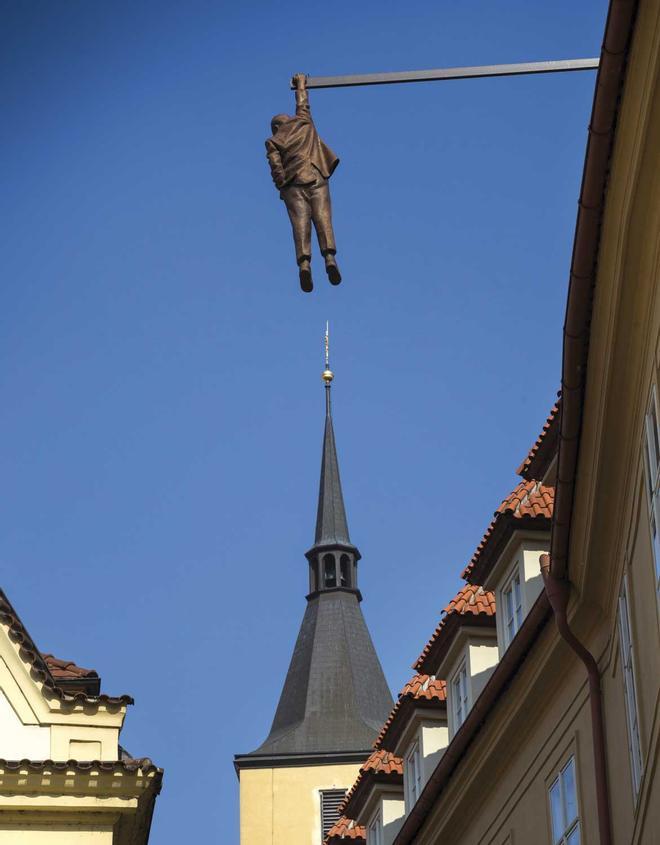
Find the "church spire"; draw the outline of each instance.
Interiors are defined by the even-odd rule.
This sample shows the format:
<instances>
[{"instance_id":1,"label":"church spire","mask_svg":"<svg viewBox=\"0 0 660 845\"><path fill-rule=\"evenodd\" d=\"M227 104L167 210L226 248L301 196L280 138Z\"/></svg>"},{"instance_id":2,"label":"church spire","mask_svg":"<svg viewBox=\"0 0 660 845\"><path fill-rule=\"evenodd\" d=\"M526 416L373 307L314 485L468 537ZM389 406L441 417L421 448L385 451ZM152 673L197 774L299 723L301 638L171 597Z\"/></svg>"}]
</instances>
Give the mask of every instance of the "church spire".
<instances>
[{"instance_id":1,"label":"church spire","mask_svg":"<svg viewBox=\"0 0 660 845\"><path fill-rule=\"evenodd\" d=\"M325 344L325 368L322 374L322 378L325 384L326 410L317 516L314 543L314 547L332 544L351 546L350 541L344 504L340 479L331 409L331 386L334 376L329 365L329 325L326 323Z\"/></svg>"},{"instance_id":2,"label":"church spire","mask_svg":"<svg viewBox=\"0 0 660 845\"><path fill-rule=\"evenodd\" d=\"M357 586L357 565L361 554L350 542L341 488L331 413L331 383L334 377L329 365L328 332L326 327L326 365L322 376L325 383L326 411L317 520L314 545L306 552L310 583L305 612L271 729L266 740L255 752L235 757L236 768L292 765L292 760L310 765L363 761L391 708L392 699L360 607L361 596Z\"/></svg>"}]
</instances>

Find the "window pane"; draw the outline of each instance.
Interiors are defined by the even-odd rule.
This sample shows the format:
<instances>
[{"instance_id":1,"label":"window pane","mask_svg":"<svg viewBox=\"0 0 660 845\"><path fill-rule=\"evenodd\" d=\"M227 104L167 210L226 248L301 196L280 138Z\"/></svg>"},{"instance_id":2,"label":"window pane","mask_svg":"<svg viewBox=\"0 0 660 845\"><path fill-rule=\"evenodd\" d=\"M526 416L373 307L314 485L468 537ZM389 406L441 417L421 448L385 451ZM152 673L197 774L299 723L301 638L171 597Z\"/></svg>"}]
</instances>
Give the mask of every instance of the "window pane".
<instances>
[{"instance_id":1,"label":"window pane","mask_svg":"<svg viewBox=\"0 0 660 845\"><path fill-rule=\"evenodd\" d=\"M562 772L562 777L564 789L565 811L565 818L566 826L570 826L577 817L577 805L574 761L572 757L568 764Z\"/></svg>"},{"instance_id":2,"label":"window pane","mask_svg":"<svg viewBox=\"0 0 660 845\"><path fill-rule=\"evenodd\" d=\"M580 845L580 834L579 825L577 825L573 831L568 835L567 840L567 845Z\"/></svg>"},{"instance_id":3,"label":"window pane","mask_svg":"<svg viewBox=\"0 0 660 845\"><path fill-rule=\"evenodd\" d=\"M623 669L624 699L625 697L632 782L634 795L637 795L641 778L642 767L641 748L637 719L636 691L633 664L633 647L631 633L626 579L624 578L619 599L619 625L621 656Z\"/></svg>"},{"instance_id":4,"label":"window pane","mask_svg":"<svg viewBox=\"0 0 660 845\"><path fill-rule=\"evenodd\" d=\"M650 453L648 435L645 442L645 447L644 451L645 457L645 462L647 473L647 486L650 499L653 497L654 486L653 479L653 474L651 469L652 463L652 457Z\"/></svg>"},{"instance_id":5,"label":"window pane","mask_svg":"<svg viewBox=\"0 0 660 845\"><path fill-rule=\"evenodd\" d=\"M660 532L658 532L658 520L660 513L660 495L656 491L653 501L651 520L653 540L653 548L655 561L656 575L656 579L660 578Z\"/></svg>"},{"instance_id":6,"label":"window pane","mask_svg":"<svg viewBox=\"0 0 660 845\"><path fill-rule=\"evenodd\" d=\"M553 843L560 843L564 830L563 815L561 803L561 795L559 778L550 789L550 804L552 824Z\"/></svg>"},{"instance_id":7,"label":"window pane","mask_svg":"<svg viewBox=\"0 0 660 845\"><path fill-rule=\"evenodd\" d=\"M512 590L510 589L504 593L505 603L505 618L508 624L512 620L514 615L513 610L513 601Z\"/></svg>"},{"instance_id":8,"label":"window pane","mask_svg":"<svg viewBox=\"0 0 660 845\"><path fill-rule=\"evenodd\" d=\"M514 579L513 584L514 603L516 607L520 606L521 602L521 591L520 578L517 574Z\"/></svg>"},{"instance_id":9,"label":"window pane","mask_svg":"<svg viewBox=\"0 0 660 845\"><path fill-rule=\"evenodd\" d=\"M659 443L657 411L655 399L655 395L653 395L650 408L650 421L651 433L653 440L653 447L655 451L656 466L654 468L655 471L660 460L660 447Z\"/></svg>"}]
</instances>

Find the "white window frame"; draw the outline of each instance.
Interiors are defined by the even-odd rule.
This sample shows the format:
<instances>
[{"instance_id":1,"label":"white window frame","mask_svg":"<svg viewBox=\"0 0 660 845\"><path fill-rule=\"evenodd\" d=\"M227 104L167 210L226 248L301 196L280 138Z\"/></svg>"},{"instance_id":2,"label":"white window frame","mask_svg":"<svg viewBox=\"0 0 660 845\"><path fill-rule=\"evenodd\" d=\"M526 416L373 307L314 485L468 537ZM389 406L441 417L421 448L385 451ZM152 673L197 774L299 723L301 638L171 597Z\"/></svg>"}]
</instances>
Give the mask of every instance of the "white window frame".
<instances>
[{"instance_id":1,"label":"white window frame","mask_svg":"<svg viewBox=\"0 0 660 845\"><path fill-rule=\"evenodd\" d=\"M525 616L524 599L524 587L525 583L520 564L517 560L515 565L506 582L500 591L500 607L502 607L502 635L505 649L509 646L522 625ZM511 609L506 598L511 595ZM516 604L516 584L518 593ZM509 617L509 608L512 612Z\"/></svg>"},{"instance_id":2,"label":"white window frame","mask_svg":"<svg viewBox=\"0 0 660 845\"><path fill-rule=\"evenodd\" d=\"M618 602L618 617L622 670L627 721L631 776L634 800L637 799L643 771L643 763L639 725L639 714L637 700L636 678L634 664L634 656L627 575L624 574Z\"/></svg>"},{"instance_id":3,"label":"white window frame","mask_svg":"<svg viewBox=\"0 0 660 845\"><path fill-rule=\"evenodd\" d=\"M384 835L381 809L378 809L369 822L367 828L367 845L384 845Z\"/></svg>"},{"instance_id":4,"label":"white window frame","mask_svg":"<svg viewBox=\"0 0 660 845\"><path fill-rule=\"evenodd\" d=\"M551 841L553 845L573 845L576 841L574 836L577 832L577 845L581 844L581 831L577 784L577 768L576 759L573 754L563 765L548 787L548 806L550 818ZM555 822L556 816L554 810L555 805L553 800L555 796L559 798L558 808L560 817L558 820L559 830L555 829ZM570 780L568 774L572 768L572 795L569 794ZM574 811L571 818L568 818L572 800Z\"/></svg>"},{"instance_id":5,"label":"white window frame","mask_svg":"<svg viewBox=\"0 0 660 845\"><path fill-rule=\"evenodd\" d=\"M412 744L405 758L404 776L405 794L405 800L407 812L411 810L420 796L422 789L422 761L421 746L419 738L416 738Z\"/></svg>"},{"instance_id":6,"label":"white window frame","mask_svg":"<svg viewBox=\"0 0 660 845\"><path fill-rule=\"evenodd\" d=\"M467 661L464 657L452 676L449 688L449 694L451 706L452 722L452 729L454 735L457 732L467 717L470 708L469 695L469 678L467 666Z\"/></svg>"},{"instance_id":7,"label":"white window frame","mask_svg":"<svg viewBox=\"0 0 660 845\"><path fill-rule=\"evenodd\" d=\"M657 390L653 384L645 418L644 433L644 458L649 524L655 566L656 592L660 591L660 417L658 413Z\"/></svg>"}]
</instances>

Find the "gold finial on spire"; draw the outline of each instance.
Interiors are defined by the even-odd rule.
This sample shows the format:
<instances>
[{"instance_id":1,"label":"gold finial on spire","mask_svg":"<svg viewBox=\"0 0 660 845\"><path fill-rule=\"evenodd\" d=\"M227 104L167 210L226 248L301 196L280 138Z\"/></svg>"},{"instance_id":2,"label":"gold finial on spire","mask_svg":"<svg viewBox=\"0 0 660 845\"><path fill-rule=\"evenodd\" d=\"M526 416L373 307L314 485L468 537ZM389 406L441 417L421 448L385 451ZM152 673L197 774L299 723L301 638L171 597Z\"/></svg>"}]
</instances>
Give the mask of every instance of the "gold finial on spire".
<instances>
[{"instance_id":1,"label":"gold finial on spire","mask_svg":"<svg viewBox=\"0 0 660 845\"><path fill-rule=\"evenodd\" d=\"M329 367L329 322L326 322L325 341L325 369L322 374L322 378L328 388L334 377L333 373Z\"/></svg>"}]
</instances>

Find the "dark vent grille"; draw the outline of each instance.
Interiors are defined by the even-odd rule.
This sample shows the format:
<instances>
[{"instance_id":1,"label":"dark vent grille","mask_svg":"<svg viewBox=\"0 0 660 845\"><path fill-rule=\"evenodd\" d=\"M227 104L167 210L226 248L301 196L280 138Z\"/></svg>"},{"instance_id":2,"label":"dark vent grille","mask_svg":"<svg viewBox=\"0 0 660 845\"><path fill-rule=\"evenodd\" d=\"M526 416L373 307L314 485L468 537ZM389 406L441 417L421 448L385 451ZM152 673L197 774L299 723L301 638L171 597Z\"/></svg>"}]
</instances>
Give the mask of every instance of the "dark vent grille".
<instances>
[{"instance_id":1,"label":"dark vent grille","mask_svg":"<svg viewBox=\"0 0 660 845\"><path fill-rule=\"evenodd\" d=\"M322 841L339 819L339 806L342 802L346 794L345 790L337 789L332 790L323 790L320 795L321 803L321 815Z\"/></svg>"}]
</instances>

